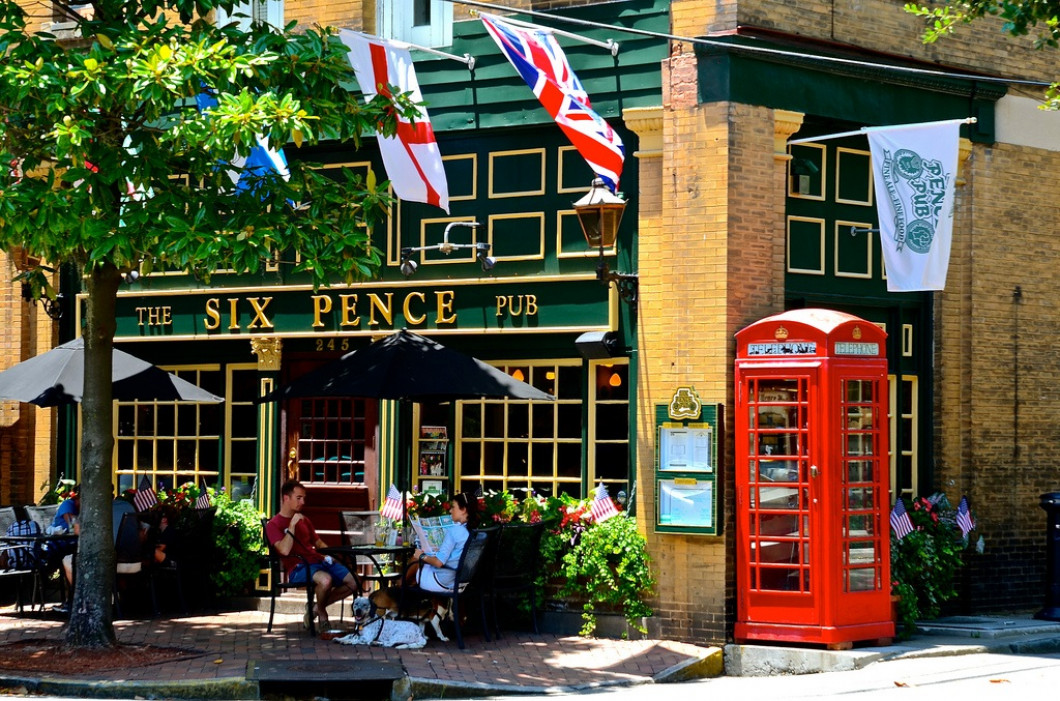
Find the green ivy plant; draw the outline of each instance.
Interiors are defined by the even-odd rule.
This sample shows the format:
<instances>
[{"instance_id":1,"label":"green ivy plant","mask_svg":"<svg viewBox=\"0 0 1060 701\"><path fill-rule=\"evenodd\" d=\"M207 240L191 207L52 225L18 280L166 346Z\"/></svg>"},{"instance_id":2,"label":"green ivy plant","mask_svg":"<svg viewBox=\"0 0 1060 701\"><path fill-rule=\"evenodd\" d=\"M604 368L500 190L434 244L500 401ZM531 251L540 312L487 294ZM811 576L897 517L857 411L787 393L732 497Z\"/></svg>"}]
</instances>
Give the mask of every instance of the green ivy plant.
<instances>
[{"instance_id":1,"label":"green ivy plant","mask_svg":"<svg viewBox=\"0 0 1060 701\"><path fill-rule=\"evenodd\" d=\"M213 532L216 556L211 577L219 596L234 596L245 594L254 583L259 575L264 548L261 523L262 515L250 500L232 500L226 492L211 490L211 497L216 509L213 526Z\"/></svg>"},{"instance_id":2,"label":"green ivy plant","mask_svg":"<svg viewBox=\"0 0 1060 701\"><path fill-rule=\"evenodd\" d=\"M972 543L977 551L982 552L983 538L965 538L956 522L956 512L943 493L939 493L928 497L917 497L907 509L913 528L912 532L900 539L891 531L891 548L892 595L897 597L897 635L904 639L916 632L916 621L937 618L944 603L957 595L956 576Z\"/></svg>"},{"instance_id":3,"label":"green ivy plant","mask_svg":"<svg viewBox=\"0 0 1060 701\"><path fill-rule=\"evenodd\" d=\"M560 593L565 596L584 597L581 635L591 635L596 626L596 612L602 608L620 609L630 626L643 633L647 632L640 619L654 613L644 600L650 596L655 582L650 570L645 538L637 529L635 521L624 513L582 531L575 544L563 554L563 569L566 579Z\"/></svg>"}]
</instances>

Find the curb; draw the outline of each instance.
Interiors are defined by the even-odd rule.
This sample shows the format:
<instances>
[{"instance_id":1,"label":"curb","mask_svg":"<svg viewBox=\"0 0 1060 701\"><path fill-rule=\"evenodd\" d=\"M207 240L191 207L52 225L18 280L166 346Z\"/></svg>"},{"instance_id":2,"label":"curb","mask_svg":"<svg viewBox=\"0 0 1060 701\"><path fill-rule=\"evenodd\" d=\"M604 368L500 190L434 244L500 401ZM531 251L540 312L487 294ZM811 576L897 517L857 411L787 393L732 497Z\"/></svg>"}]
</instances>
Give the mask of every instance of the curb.
<instances>
[{"instance_id":1,"label":"curb","mask_svg":"<svg viewBox=\"0 0 1060 701\"><path fill-rule=\"evenodd\" d=\"M653 683L674 683L698 679L713 678L725 675L724 652L721 647L709 647L709 652L701 657L680 662L655 674L652 678Z\"/></svg>"},{"instance_id":2,"label":"curb","mask_svg":"<svg viewBox=\"0 0 1060 701\"><path fill-rule=\"evenodd\" d=\"M649 678L640 678L620 679L591 683L563 686L534 686L486 683L487 682L457 682L418 678L411 678L413 697L419 699L476 698L499 696L532 695L548 696L553 695L566 695L617 688L623 688L655 683Z\"/></svg>"},{"instance_id":3,"label":"curb","mask_svg":"<svg viewBox=\"0 0 1060 701\"><path fill-rule=\"evenodd\" d=\"M40 678L22 677L0 677L0 690L23 689L27 692L49 695L83 698L118 699L140 698L195 699L215 699L219 700L258 699L258 684L236 677L213 680L192 680L162 683L158 682L132 681L119 682L109 681L83 681L44 677Z\"/></svg>"}]
</instances>

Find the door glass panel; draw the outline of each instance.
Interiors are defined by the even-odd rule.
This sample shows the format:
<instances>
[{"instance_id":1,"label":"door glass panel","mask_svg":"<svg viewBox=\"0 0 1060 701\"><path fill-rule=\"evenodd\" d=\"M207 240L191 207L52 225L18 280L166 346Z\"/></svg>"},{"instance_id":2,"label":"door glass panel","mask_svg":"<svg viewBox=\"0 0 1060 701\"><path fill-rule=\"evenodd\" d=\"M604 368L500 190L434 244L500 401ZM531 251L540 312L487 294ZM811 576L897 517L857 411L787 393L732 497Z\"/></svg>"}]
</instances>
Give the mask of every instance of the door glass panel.
<instances>
[{"instance_id":1,"label":"door glass panel","mask_svg":"<svg viewBox=\"0 0 1060 701\"><path fill-rule=\"evenodd\" d=\"M809 473L809 415L807 409L809 378L777 378L763 377L750 379L744 389L750 403L748 417L748 461L749 543L748 555L750 570L748 581L753 589L772 591L809 592L812 579L809 570L809 485L802 481Z\"/></svg>"}]
</instances>

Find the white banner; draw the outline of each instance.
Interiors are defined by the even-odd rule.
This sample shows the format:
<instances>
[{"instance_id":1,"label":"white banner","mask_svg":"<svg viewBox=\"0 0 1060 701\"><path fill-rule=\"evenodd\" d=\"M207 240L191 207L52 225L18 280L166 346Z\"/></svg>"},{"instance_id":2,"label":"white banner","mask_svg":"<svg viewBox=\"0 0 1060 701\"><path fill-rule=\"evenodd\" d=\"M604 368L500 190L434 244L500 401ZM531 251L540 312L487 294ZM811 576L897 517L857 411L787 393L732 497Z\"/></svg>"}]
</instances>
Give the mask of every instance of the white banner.
<instances>
[{"instance_id":1,"label":"white banner","mask_svg":"<svg viewBox=\"0 0 1060 701\"><path fill-rule=\"evenodd\" d=\"M895 292L937 290L944 289L951 247L960 127L964 119L945 122L866 128L872 159L882 247L889 291Z\"/></svg>"},{"instance_id":2,"label":"white banner","mask_svg":"<svg viewBox=\"0 0 1060 701\"><path fill-rule=\"evenodd\" d=\"M378 141L383 162L396 194L403 200L427 203L449 212L447 183L442 161L426 109L421 105L414 124L403 118L399 118L397 134L390 138L379 137ZM359 33L348 30L340 30L339 37L349 50L347 54L367 103L379 92L385 92L391 84L401 93L409 93L413 102L422 103L422 97L409 51L379 39L370 39Z\"/></svg>"}]
</instances>

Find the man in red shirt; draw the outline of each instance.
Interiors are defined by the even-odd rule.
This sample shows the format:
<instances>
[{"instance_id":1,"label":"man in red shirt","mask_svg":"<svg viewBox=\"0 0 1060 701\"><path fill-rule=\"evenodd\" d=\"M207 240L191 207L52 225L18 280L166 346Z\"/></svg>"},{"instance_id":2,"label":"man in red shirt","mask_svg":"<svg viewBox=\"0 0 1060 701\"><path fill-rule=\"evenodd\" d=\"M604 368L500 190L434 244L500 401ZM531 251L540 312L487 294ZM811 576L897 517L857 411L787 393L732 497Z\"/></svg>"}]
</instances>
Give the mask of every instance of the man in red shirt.
<instances>
[{"instance_id":1,"label":"man in red shirt","mask_svg":"<svg viewBox=\"0 0 1060 701\"><path fill-rule=\"evenodd\" d=\"M329 625L327 606L359 590L359 586L354 576L345 566L318 552L318 548L326 547L326 543L319 538L310 520L301 513L305 500L306 492L302 484L295 480L289 480L281 486L281 505L279 513L269 520L266 527L266 533L270 542L279 554L289 582L304 583L308 575L315 584L316 615L321 630L326 630ZM309 623L307 611L305 623L307 628Z\"/></svg>"}]
</instances>

